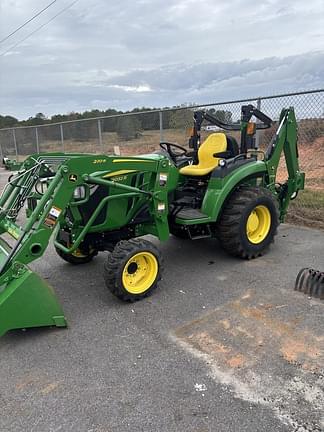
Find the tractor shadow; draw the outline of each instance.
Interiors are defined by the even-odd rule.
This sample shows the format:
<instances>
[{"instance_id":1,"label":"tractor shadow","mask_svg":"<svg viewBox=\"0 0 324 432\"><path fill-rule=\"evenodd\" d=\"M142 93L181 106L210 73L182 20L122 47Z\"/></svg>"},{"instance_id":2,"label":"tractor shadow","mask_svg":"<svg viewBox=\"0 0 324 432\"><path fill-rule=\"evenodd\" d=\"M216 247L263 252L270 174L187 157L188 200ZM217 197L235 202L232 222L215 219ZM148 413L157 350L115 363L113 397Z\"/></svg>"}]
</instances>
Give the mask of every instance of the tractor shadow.
<instances>
[{"instance_id":1,"label":"tractor shadow","mask_svg":"<svg viewBox=\"0 0 324 432\"><path fill-rule=\"evenodd\" d=\"M216 298L218 293L232 278L233 272L239 274L248 266L256 266L260 269L269 258L265 257L249 262L229 256L221 247L217 239L201 239L193 241L176 238L172 236L167 242L162 243L152 236L146 237L162 251L164 263L164 272L157 290L149 297L134 303L123 302L112 295L106 286L103 276L103 266L107 256L107 252L101 253L91 262L83 265L72 265L61 260L51 247L42 260L35 262L31 267L52 286L55 292L67 318L70 328L75 326L80 320L88 322L108 316L117 316L131 310L135 307L146 313L152 313L151 307L153 303L158 309L173 303L176 308L182 301L191 302L190 296L197 294L197 289L204 294L208 288L211 296ZM15 341L23 343L29 339L37 339L45 337L49 333L62 332L62 329L44 327L24 330L12 330L2 339L3 343ZM179 293L185 292L189 294L185 301L179 297Z\"/></svg>"}]
</instances>

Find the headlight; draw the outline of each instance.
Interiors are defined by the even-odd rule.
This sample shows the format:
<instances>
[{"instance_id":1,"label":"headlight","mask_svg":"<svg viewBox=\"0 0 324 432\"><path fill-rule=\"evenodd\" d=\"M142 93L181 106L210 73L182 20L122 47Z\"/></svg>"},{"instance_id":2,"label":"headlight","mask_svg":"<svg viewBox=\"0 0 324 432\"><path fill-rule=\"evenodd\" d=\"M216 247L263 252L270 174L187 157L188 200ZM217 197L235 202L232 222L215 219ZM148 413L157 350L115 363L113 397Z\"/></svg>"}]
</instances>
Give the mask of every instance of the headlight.
<instances>
[{"instance_id":1,"label":"headlight","mask_svg":"<svg viewBox=\"0 0 324 432\"><path fill-rule=\"evenodd\" d=\"M81 200L85 198L86 196L86 190L84 186L79 186L75 188L73 195L74 199L79 200Z\"/></svg>"},{"instance_id":2,"label":"headlight","mask_svg":"<svg viewBox=\"0 0 324 432\"><path fill-rule=\"evenodd\" d=\"M226 166L226 160L222 159L220 159L219 164L219 166L224 167Z\"/></svg>"},{"instance_id":3,"label":"headlight","mask_svg":"<svg viewBox=\"0 0 324 432\"><path fill-rule=\"evenodd\" d=\"M163 202L159 202L157 208L158 211L161 212L165 211L165 203Z\"/></svg>"}]
</instances>

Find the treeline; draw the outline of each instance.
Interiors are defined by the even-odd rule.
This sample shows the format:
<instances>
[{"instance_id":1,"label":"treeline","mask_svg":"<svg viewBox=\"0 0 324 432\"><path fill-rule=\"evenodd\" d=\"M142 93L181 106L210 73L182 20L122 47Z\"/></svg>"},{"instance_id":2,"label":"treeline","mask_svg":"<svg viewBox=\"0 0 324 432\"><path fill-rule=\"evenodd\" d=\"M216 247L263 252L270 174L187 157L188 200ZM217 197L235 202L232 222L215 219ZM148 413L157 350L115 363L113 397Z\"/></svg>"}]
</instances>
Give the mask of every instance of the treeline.
<instances>
[{"instance_id":1,"label":"treeline","mask_svg":"<svg viewBox=\"0 0 324 432\"><path fill-rule=\"evenodd\" d=\"M146 111L152 111L157 109L155 108L148 108L145 107L141 108L136 108L131 111L119 111L114 109L100 110L96 109L80 113L76 112L72 112L67 114L56 114L50 117L46 117L43 113L38 113L34 116L29 117L27 120L19 120L13 116L5 115L6 116L0 115L0 128L20 127L25 126L35 126L47 124L58 123L67 121L71 121L99 117L111 116L132 113L140 113Z\"/></svg>"},{"instance_id":2,"label":"treeline","mask_svg":"<svg viewBox=\"0 0 324 432\"><path fill-rule=\"evenodd\" d=\"M169 112L163 110L170 110L170 107L158 108L149 108L145 107L139 108L135 108L130 111L119 111L115 109L100 110L96 109L88 111L88 110L81 113L73 112L66 114L56 114L50 117L46 117L43 113L38 113L34 116L29 117L27 120L21 120L9 115L0 115L0 128L6 128L26 126L33 126L85 119L134 113L138 114L137 118L142 118L144 129L151 129L152 125L152 121L156 123L156 117L158 117L158 113L146 113L141 116L140 113L151 111L162 110L167 124L169 119L175 115L176 111L175 110L179 108L186 108L186 106L173 106ZM207 110L211 113L217 114L221 120L231 121L231 114L229 111L219 110L217 111L213 108ZM178 120L184 117L182 114L187 111L185 109L183 112L179 111Z\"/></svg>"},{"instance_id":3,"label":"treeline","mask_svg":"<svg viewBox=\"0 0 324 432\"><path fill-rule=\"evenodd\" d=\"M21 121L11 116L0 116L0 128L49 125L69 121L73 121L64 125L64 139L70 139L87 140L87 139L98 136L98 124L97 120L81 122L74 122L78 120L109 116L116 116L100 120L100 126L102 133L109 132L115 132L120 137L126 140L134 139L140 136L142 131L153 130L158 130L160 127L160 113L155 110L163 111L162 116L162 125L163 129L176 129L188 127L192 126L193 114L193 110L181 105L183 109L179 110L180 107L164 108L136 108L131 111L118 111L114 109L86 111L82 113L57 114L48 118L42 113L38 113L33 117ZM58 127L53 125L53 127L39 128L39 134L41 134L43 139L59 139L60 131ZM232 112L210 108L208 111L216 116L221 120L227 122L232 122ZM26 129L23 135L33 135L35 131Z\"/></svg>"}]
</instances>

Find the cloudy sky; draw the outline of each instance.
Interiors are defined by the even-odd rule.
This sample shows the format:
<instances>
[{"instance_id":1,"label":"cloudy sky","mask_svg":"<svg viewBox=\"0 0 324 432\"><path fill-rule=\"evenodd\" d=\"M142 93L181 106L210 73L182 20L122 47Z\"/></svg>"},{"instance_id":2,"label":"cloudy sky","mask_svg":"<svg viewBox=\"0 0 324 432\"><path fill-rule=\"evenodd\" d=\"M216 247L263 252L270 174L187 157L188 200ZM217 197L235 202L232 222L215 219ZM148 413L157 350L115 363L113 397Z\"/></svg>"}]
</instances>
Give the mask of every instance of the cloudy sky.
<instances>
[{"instance_id":1,"label":"cloudy sky","mask_svg":"<svg viewBox=\"0 0 324 432\"><path fill-rule=\"evenodd\" d=\"M10 38L0 44L0 114L9 114L22 119L40 112L50 115L97 108L104 109L111 107L124 110L139 106L169 106L184 103L204 103L292 91L324 87L324 0L270 0L246 2L246 0L123 0L116 1L100 0L80 0L49 24L17 46L12 47L72 2L72 0L57 0L48 10ZM0 0L0 40L51 2L51 0Z\"/></svg>"}]
</instances>

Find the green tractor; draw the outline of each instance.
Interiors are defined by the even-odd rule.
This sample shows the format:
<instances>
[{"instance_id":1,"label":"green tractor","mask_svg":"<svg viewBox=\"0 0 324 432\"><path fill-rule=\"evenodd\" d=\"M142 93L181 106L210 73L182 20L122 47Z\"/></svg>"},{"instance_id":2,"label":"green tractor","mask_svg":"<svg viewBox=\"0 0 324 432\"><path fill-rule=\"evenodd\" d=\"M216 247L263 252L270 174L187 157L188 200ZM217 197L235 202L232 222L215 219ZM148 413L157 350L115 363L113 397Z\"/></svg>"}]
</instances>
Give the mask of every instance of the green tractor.
<instances>
[{"instance_id":1,"label":"green tractor","mask_svg":"<svg viewBox=\"0 0 324 432\"><path fill-rule=\"evenodd\" d=\"M122 301L135 301L147 296L156 288L162 272L161 256L157 247L142 236L150 234L165 242L171 235L192 240L204 238L217 237L223 248L232 255L247 259L259 257L273 241L279 223L284 221L289 203L304 186L304 174L299 170L297 146L297 124L293 108L283 109L280 116L278 130L265 153L255 148L256 130L270 127L272 122L270 118L251 105L242 106L241 122L236 124L224 124L208 112L198 111L194 113L194 125L189 143L189 150L172 143L162 141L160 153L131 157L104 155L52 153L32 155L25 160L19 172L13 175L4 189L0 201L0 336L11 329L45 326L66 326L66 319L51 287L38 275L30 270L28 264L43 255L53 234L56 252L64 260L75 265L89 263L100 251L109 251L104 267L104 278L108 289ZM232 136L222 132L212 133L201 143L201 131L204 120L225 130L240 132L240 146ZM288 179L280 185L276 180L276 172L283 151L288 171ZM23 207L27 207L25 218L21 216ZM253 115L259 122L250 122ZM9 233L11 241L5 240Z\"/></svg>"},{"instance_id":2,"label":"green tractor","mask_svg":"<svg viewBox=\"0 0 324 432\"><path fill-rule=\"evenodd\" d=\"M2 162L2 164L6 170L13 171L18 171L21 167L23 163L21 162L19 162L15 159L11 159L7 157L3 157Z\"/></svg>"}]
</instances>

